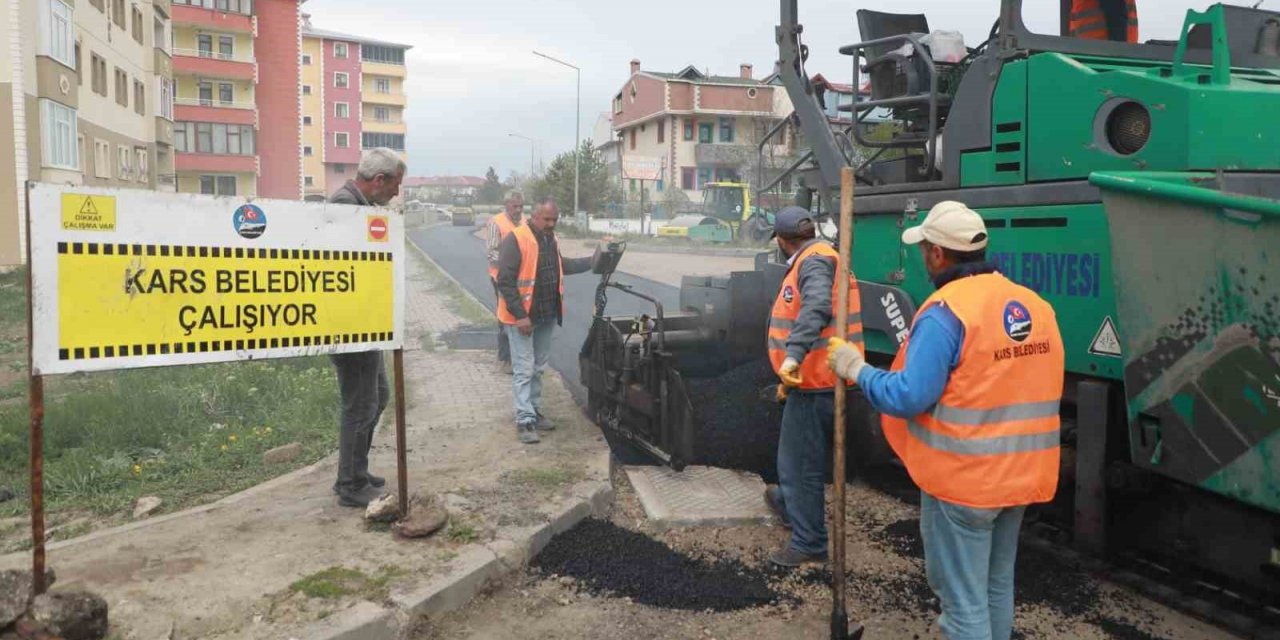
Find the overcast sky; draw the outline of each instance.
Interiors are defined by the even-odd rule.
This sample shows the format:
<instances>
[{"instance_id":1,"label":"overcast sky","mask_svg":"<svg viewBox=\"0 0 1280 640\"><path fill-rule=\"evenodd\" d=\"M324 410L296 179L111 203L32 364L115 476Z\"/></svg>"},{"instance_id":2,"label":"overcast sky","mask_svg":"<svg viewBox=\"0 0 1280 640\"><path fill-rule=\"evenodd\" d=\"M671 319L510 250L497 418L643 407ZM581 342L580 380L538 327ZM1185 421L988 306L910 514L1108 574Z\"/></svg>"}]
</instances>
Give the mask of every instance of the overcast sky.
<instances>
[{"instance_id":1,"label":"overcast sky","mask_svg":"<svg viewBox=\"0 0 1280 640\"><path fill-rule=\"evenodd\" d=\"M590 138L598 116L626 81L630 59L639 57L645 70L676 71L691 64L715 74L737 75L739 63L753 63L757 79L769 73L777 56L773 32L779 18L778 0L648 0L624 3L607 0L371 0L355 3L335 0L311 0L302 6L317 27L413 45L408 57L408 149L411 175L482 174L491 165L505 178L511 170L528 172L531 143L508 136L511 132L539 139L539 151L546 161L574 146L574 71L532 55L535 49L582 67L582 138ZM858 8L888 11L920 11L927 14L932 29L961 30L969 47L983 40L998 14L999 0L800 0L800 18L811 53L806 70L848 83L850 59L837 53L838 47L858 41L854 12ZM1139 0L1143 37L1174 38L1186 8L1207 6L1209 0ZM1056 31L1057 0L1025 0L1027 23L1035 30Z\"/></svg>"}]
</instances>

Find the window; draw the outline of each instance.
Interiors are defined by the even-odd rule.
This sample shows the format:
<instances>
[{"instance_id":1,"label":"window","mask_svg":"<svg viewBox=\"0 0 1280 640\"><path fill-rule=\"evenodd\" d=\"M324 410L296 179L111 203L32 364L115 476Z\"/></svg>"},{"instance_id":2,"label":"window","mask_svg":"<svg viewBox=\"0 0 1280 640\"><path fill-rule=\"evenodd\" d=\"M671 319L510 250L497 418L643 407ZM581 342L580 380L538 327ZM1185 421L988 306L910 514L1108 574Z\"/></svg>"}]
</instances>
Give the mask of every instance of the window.
<instances>
[{"instance_id":1,"label":"window","mask_svg":"<svg viewBox=\"0 0 1280 640\"><path fill-rule=\"evenodd\" d=\"M334 87L344 89L349 87L349 77L347 73L343 72L334 72Z\"/></svg>"},{"instance_id":2,"label":"window","mask_svg":"<svg viewBox=\"0 0 1280 640\"><path fill-rule=\"evenodd\" d=\"M633 127L630 131L629 140L629 146L631 150L635 150L637 143L637 129Z\"/></svg>"},{"instance_id":3,"label":"window","mask_svg":"<svg viewBox=\"0 0 1280 640\"><path fill-rule=\"evenodd\" d=\"M335 146L339 148L349 148L349 134L345 132L337 132L334 134Z\"/></svg>"},{"instance_id":4,"label":"window","mask_svg":"<svg viewBox=\"0 0 1280 640\"><path fill-rule=\"evenodd\" d=\"M111 164L110 151L110 145L105 141L95 139L94 144L94 175L98 178L111 178L110 169Z\"/></svg>"},{"instance_id":5,"label":"window","mask_svg":"<svg viewBox=\"0 0 1280 640\"><path fill-rule=\"evenodd\" d=\"M302 65L307 66L312 65L312 59L311 55L307 54L303 54L301 57L301 61Z\"/></svg>"},{"instance_id":6,"label":"window","mask_svg":"<svg viewBox=\"0 0 1280 640\"><path fill-rule=\"evenodd\" d=\"M153 18L153 47L168 51L167 45L169 40L166 36L165 23L158 18Z\"/></svg>"},{"instance_id":7,"label":"window","mask_svg":"<svg viewBox=\"0 0 1280 640\"><path fill-rule=\"evenodd\" d=\"M135 5L132 9L132 36L134 40L140 44L144 42L143 29L143 14Z\"/></svg>"},{"instance_id":8,"label":"window","mask_svg":"<svg viewBox=\"0 0 1280 640\"><path fill-rule=\"evenodd\" d=\"M223 35L218 38L219 47L218 52L218 56L220 59L229 60L234 59L234 37L227 35Z\"/></svg>"},{"instance_id":9,"label":"window","mask_svg":"<svg viewBox=\"0 0 1280 640\"><path fill-rule=\"evenodd\" d=\"M135 79L133 82L134 94L134 109L137 114L141 115L145 115L146 110L145 91L145 87L143 83Z\"/></svg>"},{"instance_id":10,"label":"window","mask_svg":"<svg viewBox=\"0 0 1280 640\"><path fill-rule=\"evenodd\" d=\"M685 190L694 190L695 182L695 169L692 167L681 167L681 188Z\"/></svg>"},{"instance_id":11,"label":"window","mask_svg":"<svg viewBox=\"0 0 1280 640\"><path fill-rule=\"evenodd\" d=\"M664 192L664 181L660 179L655 181L655 188L657 192Z\"/></svg>"},{"instance_id":12,"label":"window","mask_svg":"<svg viewBox=\"0 0 1280 640\"><path fill-rule=\"evenodd\" d=\"M721 168L714 171L716 182L740 182L740 177L737 171L733 169L727 169Z\"/></svg>"},{"instance_id":13,"label":"window","mask_svg":"<svg viewBox=\"0 0 1280 640\"><path fill-rule=\"evenodd\" d=\"M379 147L386 147L395 150L400 151L404 150L405 134L363 132L362 137L362 148L369 149Z\"/></svg>"},{"instance_id":14,"label":"window","mask_svg":"<svg viewBox=\"0 0 1280 640\"><path fill-rule=\"evenodd\" d=\"M201 57L212 57L213 53L213 42L212 35L208 34L197 34L197 43L198 55Z\"/></svg>"},{"instance_id":15,"label":"window","mask_svg":"<svg viewBox=\"0 0 1280 640\"><path fill-rule=\"evenodd\" d=\"M112 0L112 19L119 28L124 29L126 26L126 19L125 4L124 0Z\"/></svg>"},{"instance_id":16,"label":"window","mask_svg":"<svg viewBox=\"0 0 1280 640\"><path fill-rule=\"evenodd\" d=\"M310 116L304 116L303 119L303 125L306 126L311 126L312 124L312 117Z\"/></svg>"},{"instance_id":17,"label":"window","mask_svg":"<svg viewBox=\"0 0 1280 640\"><path fill-rule=\"evenodd\" d=\"M135 157L136 179L140 182L147 182L149 179L148 157L149 158L148 150L144 148L135 148Z\"/></svg>"},{"instance_id":18,"label":"window","mask_svg":"<svg viewBox=\"0 0 1280 640\"><path fill-rule=\"evenodd\" d=\"M198 98L201 106L209 106L212 104L213 87L212 82L202 81L198 83Z\"/></svg>"},{"instance_id":19,"label":"window","mask_svg":"<svg viewBox=\"0 0 1280 640\"><path fill-rule=\"evenodd\" d=\"M236 178L233 176L224 176L202 175L199 176L200 190L201 194L209 195L232 196L236 195Z\"/></svg>"},{"instance_id":20,"label":"window","mask_svg":"<svg viewBox=\"0 0 1280 640\"><path fill-rule=\"evenodd\" d=\"M48 99L41 99L41 129L43 166L72 170L79 170L77 118L76 110Z\"/></svg>"},{"instance_id":21,"label":"window","mask_svg":"<svg viewBox=\"0 0 1280 640\"><path fill-rule=\"evenodd\" d=\"M129 97L129 81L128 74L118 67L115 70L115 100L120 106L128 107Z\"/></svg>"},{"instance_id":22,"label":"window","mask_svg":"<svg viewBox=\"0 0 1280 640\"><path fill-rule=\"evenodd\" d=\"M683 132L683 140L687 141L691 141L694 139L695 121L690 118L684 119Z\"/></svg>"},{"instance_id":23,"label":"window","mask_svg":"<svg viewBox=\"0 0 1280 640\"><path fill-rule=\"evenodd\" d=\"M386 64L405 65L405 52L403 48L365 44L361 46L361 57L363 61L382 63Z\"/></svg>"},{"instance_id":24,"label":"window","mask_svg":"<svg viewBox=\"0 0 1280 640\"><path fill-rule=\"evenodd\" d=\"M160 102L161 117L172 120L173 116L173 109L174 81L168 78L160 77L157 80L159 84Z\"/></svg>"},{"instance_id":25,"label":"window","mask_svg":"<svg viewBox=\"0 0 1280 640\"><path fill-rule=\"evenodd\" d=\"M219 83L219 103L225 105L231 105L234 101L234 86L230 83Z\"/></svg>"},{"instance_id":26,"label":"window","mask_svg":"<svg viewBox=\"0 0 1280 640\"><path fill-rule=\"evenodd\" d=\"M375 79L374 83L376 92L386 94L390 93L390 79L388 78L379 77Z\"/></svg>"},{"instance_id":27,"label":"window","mask_svg":"<svg viewBox=\"0 0 1280 640\"><path fill-rule=\"evenodd\" d=\"M390 109L387 107L374 107L374 119L379 122L390 122Z\"/></svg>"},{"instance_id":28,"label":"window","mask_svg":"<svg viewBox=\"0 0 1280 640\"><path fill-rule=\"evenodd\" d=\"M334 104L335 118L349 118L349 104L344 102L335 102Z\"/></svg>"},{"instance_id":29,"label":"window","mask_svg":"<svg viewBox=\"0 0 1280 640\"><path fill-rule=\"evenodd\" d=\"M657 125L657 143L661 144L664 142L665 132L665 121L659 121Z\"/></svg>"},{"instance_id":30,"label":"window","mask_svg":"<svg viewBox=\"0 0 1280 640\"><path fill-rule=\"evenodd\" d=\"M698 143L709 143L713 142L714 134L714 123L700 123L698 126L699 136Z\"/></svg>"},{"instance_id":31,"label":"window","mask_svg":"<svg viewBox=\"0 0 1280 640\"><path fill-rule=\"evenodd\" d=\"M307 157L313 156L313 147L308 145L303 147L304 156L309 156Z\"/></svg>"},{"instance_id":32,"label":"window","mask_svg":"<svg viewBox=\"0 0 1280 640\"><path fill-rule=\"evenodd\" d=\"M613 114L620 114L623 110L623 104L621 94L619 94L614 97L613 104Z\"/></svg>"},{"instance_id":33,"label":"window","mask_svg":"<svg viewBox=\"0 0 1280 640\"><path fill-rule=\"evenodd\" d=\"M341 42L335 42L333 46L334 57L337 58L344 59L348 57L348 44Z\"/></svg>"},{"instance_id":34,"label":"window","mask_svg":"<svg viewBox=\"0 0 1280 640\"><path fill-rule=\"evenodd\" d=\"M708 168L698 168L697 177L697 185L699 190L712 181L712 169Z\"/></svg>"},{"instance_id":35,"label":"window","mask_svg":"<svg viewBox=\"0 0 1280 640\"><path fill-rule=\"evenodd\" d=\"M314 180L313 176L304 176L304 187L314 187Z\"/></svg>"},{"instance_id":36,"label":"window","mask_svg":"<svg viewBox=\"0 0 1280 640\"><path fill-rule=\"evenodd\" d=\"M132 179L132 148L117 145L117 178L124 180Z\"/></svg>"},{"instance_id":37,"label":"window","mask_svg":"<svg viewBox=\"0 0 1280 640\"><path fill-rule=\"evenodd\" d=\"M336 175L346 175L347 169L347 164L336 163L333 165L333 170Z\"/></svg>"},{"instance_id":38,"label":"window","mask_svg":"<svg viewBox=\"0 0 1280 640\"><path fill-rule=\"evenodd\" d=\"M174 124L174 146L177 151L182 152L208 153L228 155L254 155L255 135L253 127L249 125L235 125L208 123L179 122Z\"/></svg>"},{"instance_id":39,"label":"window","mask_svg":"<svg viewBox=\"0 0 1280 640\"><path fill-rule=\"evenodd\" d=\"M71 68L76 68L74 35L71 7L60 0L44 0L40 6L41 32L39 52Z\"/></svg>"},{"instance_id":40,"label":"window","mask_svg":"<svg viewBox=\"0 0 1280 640\"><path fill-rule=\"evenodd\" d=\"M91 87L94 92L104 97L108 95L106 72L106 64L104 58L95 54L91 53Z\"/></svg>"},{"instance_id":41,"label":"window","mask_svg":"<svg viewBox=\"0 0 1280 640\"><path fill-rule=\"evenodd\" d=\"M734 141L734 122L732 118L719 118L720 132L720 142L731 143Z\"/></svg>"},{"instance_id":42,"label":"window","mask_svg":"<svg viewBox=\"0 0 1280 640\"><path fill-rule=\"evenodd\" d=\"M311 95L312 93L312 87L309 85L304 85L306 84L302 85L302 94L305 95Z\"/></svg>"}]
</instances>

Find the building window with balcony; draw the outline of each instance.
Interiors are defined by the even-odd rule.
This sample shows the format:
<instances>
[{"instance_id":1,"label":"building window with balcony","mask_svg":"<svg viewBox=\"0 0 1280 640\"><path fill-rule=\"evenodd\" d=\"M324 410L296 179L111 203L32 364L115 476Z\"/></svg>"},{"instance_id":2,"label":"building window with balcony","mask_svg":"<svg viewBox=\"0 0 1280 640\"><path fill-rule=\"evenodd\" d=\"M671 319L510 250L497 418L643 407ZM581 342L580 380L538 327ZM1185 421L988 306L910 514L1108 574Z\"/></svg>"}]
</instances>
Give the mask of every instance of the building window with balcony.
<instances>
[{"instance_id":1,"label":"building window with balcony","mask_svg":"<svg viewBox=\"0 0 1280 640\"><path fill-rule=\"evenodd\" d=\"M362 137L362 148L369 149L379 147L385 147L399 151L403 151L405 147L405 138L404 134L387 133L363 132Z\"/></svg>"},{"instance_id":2,"label":"building window with balcony","mask_svg":"<svg viewBox=\"0 0 1280 640\"><path fill-rule=\"evenodd\" d=\"M156 79L159 83L160 103L161 116L169 120L173 120L173 110L174 82L168 78L161 77Z\"/></svg>"},{"instance_id":3,"label":"building window with balcony","mask_svg":"<svg viewBox=\"0 0 1280 640\"><path fill-rule=\"evenodd\" d=\"M115 70L115 99L118 105L128 108L129 99L129 81L128 74L118 67Z\"/></svg>"},{"instance_id":4,"label":"building window with balcony","mask_svg":"<svg viewBox=\"0 0 1280 640\"><path fill-rule=\"evenodd\" d=\"M391 121L389 108L385 107L374 107L374 119L378 122L386 123Z\"/></svg>"},{"instance_id":5,"label":"building window with balcony","mask_svg":"<svg viewBox=\"0 0 1280 640\"><path fill-rule=\"evenodd\" d=\"M720 135L719 140L725 143L732 143L734 140L734 122L732 118L719 118Z\"/></svg>"},{"instance_id":6,"label":"building window with balcony","mask_svg":"<svg viewBox=\"0 0 1280 640\"><path fill-rule=\"evenodd\" d=\"M219 59L230 60L234 59L234 40L233 36L223 35L218 38L219 45L218 54Z\"/></svg>"},{"instance_id":7,"label":"building window with balcony","mask_svg":"<svg viewBox=\"0 0 1280 640\"><path fill-rule=\"evenodd\" d=\"M208 34L197 34L197 49L199 57L213 57L213 42L212 35Z\"/></svg>"},{"instance_id":8,"label":"building window with balcony","mask_svg":"<svg viewBox=\"0 0 1280 640\"><path fill-rule=\"evenodd\" d=\"M132 9L132 36L134 40L140 44L144 43L143 26L144 23L142 11L135 6Z\"/></svg>"},{"instance_id":9,"label":"building window with balcony","mask_svg":"<svg viewBox=\"0 0 1280 640\"><path fill-rule=\"evenodd\" d=\"M335 42L333 46L334 58L344 59L348 58L348 44L343 42Z\"/></svg>"},{"instance_id":10,"label":"building window with balcony","mask_svg":"<svg viewBox=\"0 0 1280 640\"><path fill-rule=\"evenodd\" d=\"M375 83L375 92L383 94L390 94L390 78L375 78L374 85Z\"/></svg>"},{"instance_id":11,"label":"building window with balcony","mask_svg":"<svg viewBox=\"0 0 1280 640\"><path fill-rule=\"evenodd\" d=\"M312 93L312 87L309 85L304 85L306 84L302 85L302 94L305 95L311 95Z\"/></svg>"},{"instance_id":12,"label":"building window with balcony","mask_svg":"<svg viewBox=\"0 0 1280 640\"><path fill-rule=\"evenodd\" d=\"M349 134L345 132L337 132L334 134L335 146L339 148L349 148Z\"/></svg>"},{"instance_id":13,"label":"building window with balcony","mask_svg":"<svg viewBox=\"0 0 1280 640\"><path fill-rule=\"evenodd\" d=\"M305 66L310 66L312 63L312 59L311 55L307 54L303 54L301 57L301 64Z\"/></svg>"},{"instance_id":14,"label":"building window with balcony","mask_svg":"<svg viewBox=\"0 0 1280 640\"><path fill-rule=\"evenodd\" d=\"M698 143L712 143L714 139L714 123L700 123L698 127L699 134L698 139Z\"/></svg>"},{"instance_id":15,"label":"building window with balcony","mask_svg":"<svg viewBox=\"0 0 1280 640\"><path fill-rule=\"evenodd\" d=\"M79 170L77 110L48 99L40 99L41 117L42 166L71 170Z\"/></svg>"},{"instance_id":16,"label":"building window with balcony","mask_svg":"<svg viewBox=\"0 0 1280 640\"><path fill-rule=\"evenodd\" d=\"M695 168L691 167L681 167L681 189L686 190L694 190L695 184Z\"/></svg>"},{"instance_id":17,"label":"building window with balcony","mask_svg":"<svg viewBox=\"0 0 1280 640\"><path fill-rule=\"evenodd\" d=\"M313 147L308 145L303 147L303 155L309 157L313 156Z\"/></svg>"},{"instance_id":18,"label":"building window with balcony","mask_svg":"<svg viewBox=\"0 0 1280 640\"><path fill-rule=\"evenodd\" d=\"M145 115L146 110L145 91L145 87L143 83L135 79L133 82L134 94L134 109L137 114L141 115Z\"/></svg>"},{"instance_id":19,"label":"building window with balcony","mask_svg":"<svg viewBox=\"0 0 1280 640\"><path fill-rule=\"evenodd\" d=\"M686 118L683 122L683 141L690 141L694 140L695 122L693 118Z\"/></svg>"},{"instance_id":20,"label":"building window with balcony","mask_svg":"<svg viewBox=\"0 0 1280 640\"><path fill-rule=\"evenodd\" d=\"M212 82L202 81L198 83L198 98L200 106L211 106L213 99L213 87Z\"/></svg>"},{"instance_id":21,"label":"building window with balcony","mask_svg":"<svg viewBox=\"0 0 1280 640\"><path fill-rule=\"evenodd\" d=\"M344 72L334 72L334 88L345 89L349 87L349 75Z\"/></svg>"},{"instance_id":22,"label":"building window with balcony","mask_svg":"<svg viewBox=\"0 0 1280 640\"><path fill-rule=\"evenodd\" d=\"M166 35L166 31L165 22L158 18L153 18L153 47L168 52L169 39Z\"/></svg>"},{"instance_id":23,"label":"building window with balcony","mask_svg":"<svg viewBox=\"0 0 1280 640\"><path fill-rule=\"evenodd\" d=\"M232 196L236 195L236 180L235 176L223 176L199 175L200 193L206 195Z\"/></svg>"},{"instance_id":24,"label":"building window with balcony","mask_svg":"<svg viewBox=\"0 0 1280 640\"><path fill-rule=\"evenodd\" d=\"M70 68L76 68L74 32L71 7L60 0L46 0L40 4L41 33L40 42L40 53L48 56Z\"/></svg>"},{"instance_id":25,"label":"building window with balcony","mask_svg":"<svg viewBox=\"0 0 1280 640\"><path fill-rule=\"evenodd\" d=\"M219 83L219 102L223 105L232 105L234 101L234 85L230 83Z\"/></svg>"},{"instance_id":26,"label":"building window with balcony","mask_svg":"<svg viewBox=\"0 0 1280 640\"><path fill-rule=\"evenodd\" d=\"M233 125L214 123L179 122L174 124L174 146L177 151L191 153L206 153L226 155L254 155L255 139L254 128L249 125Z\"/></svg>"},{"instance_id":27,"label":"building window with balcony","mask_svg":"<svg viewBox=\"0 0 1280 640\"><path fill-rule=\"evenodd\" d=\"M350 113L349 104L345 102L334 102L334 114L335 118L345 119L349 117Z\"/></svg>"},{"instance_id":28,"label":"building window with balcony","mask_svg":"<svg viewBox=\"0 0 1280 640\"><path fill-rule=\"evenodd\" d=\"M405 52L403 48L365 44L361 46L361 57L363 61L387 64L400 65L405 65Z\"/></svg>"}]
</instances>

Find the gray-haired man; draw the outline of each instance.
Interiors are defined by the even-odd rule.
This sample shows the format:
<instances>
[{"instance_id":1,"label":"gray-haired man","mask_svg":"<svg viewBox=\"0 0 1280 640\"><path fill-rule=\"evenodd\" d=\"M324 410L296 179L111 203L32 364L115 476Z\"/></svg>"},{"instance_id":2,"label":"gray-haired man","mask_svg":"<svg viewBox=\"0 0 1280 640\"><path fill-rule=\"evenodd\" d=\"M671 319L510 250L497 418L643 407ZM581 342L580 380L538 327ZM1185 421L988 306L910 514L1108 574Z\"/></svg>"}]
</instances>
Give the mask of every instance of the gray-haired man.
<instances>
[{"instance_id":1,"label":"gray-haired man","mask_svg":"<svg viewBox=\"0 0 1280 640\"><path fill-rule=\"evenodd\" d=\"M340 421L338 474L334 489L342 506L363 507L380 495L386 479L368 473L368 456L375 428L389 400L389 386L381 351L330 355L336 369L342 405ZM332 203L369 206L386 204L397 195L406 169L404 162L395 151L385 148L375 148L365 154L358 167L356 179L348 181L329 198Z\"/></svg>"}]
</instances>

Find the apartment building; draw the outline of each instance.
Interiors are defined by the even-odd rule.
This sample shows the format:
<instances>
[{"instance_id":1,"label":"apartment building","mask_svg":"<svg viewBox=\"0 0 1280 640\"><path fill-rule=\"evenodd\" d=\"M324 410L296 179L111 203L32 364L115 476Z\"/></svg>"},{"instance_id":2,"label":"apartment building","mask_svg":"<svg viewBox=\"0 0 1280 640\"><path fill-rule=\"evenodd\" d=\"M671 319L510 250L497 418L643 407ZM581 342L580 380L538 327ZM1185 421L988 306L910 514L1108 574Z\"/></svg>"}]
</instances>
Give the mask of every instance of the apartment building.
<instances>
[{"instance_id":1,"label":"apartment building","mask_svg":"<svg viewBox=\"0 0 1280 640\"><path fill-rule=\"evenodd\" d=\"M0 49L0 103L8 107L8 115L0 116L0 146L14 148L15 154L0 154L0 265L18 264L25 260L25 180L131 188L173 189L172 113L170 40L172 11L168 0L9 0L0 12L0 33L9 45Z\"/></svg>"},{"instance_id":2,"label":"apartment building","mask_svg":"<svg viewBox=\"0 0 1280 640\"><path fill-rule=\"evenodd\" d=\"M304 13L302 37L302 106L304 195L309 199L322 199L353 177L363 149L387 146L404 154L406 129L404 118L406 103L404 84L406 78L405 53L410 46L314 28Z\"/></svg>"},{"instance_id":3,"label":"apartment building","mask_svg":"<svg viewBox=\"0 0 1280 640\"><path fill-rule=\"evenodd\" d=\"M666 188L680 189L690 200L700 201L703 184L719 181L755 181L758 144L769 130L792 112L792 106L784 88L772 82L774 78L754 79L750 63L741 65L737 76L710 75L691 66L674 73L643 70L639 60L631 60L629 78L613 99L611 113L613 130L617 134L621 158L634 155L655 159L663 169L663 180L645 184L650 201L663 199ZM787 131L766 148L770 170L791 154L792 135ZM639 186L624 176L623 184L629 194L634 194Z\"/></svg>"},{"instance_id":4,"label":"apartment building","mask_svg":"<svg viewBox=\"0 0 1280 640\"><path fill-rule=\"evenodd\" d=\"M175 91L173 143L178 191L228 196L297 199L303 198L303 161L300 66L301 55L300 0L173 0L173 72Z\"/></svg>"}]
</instances>

